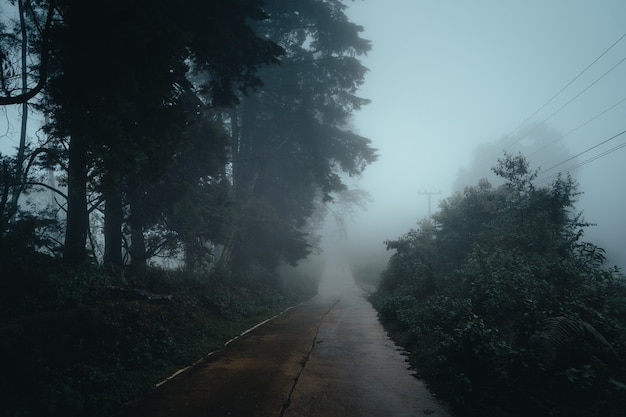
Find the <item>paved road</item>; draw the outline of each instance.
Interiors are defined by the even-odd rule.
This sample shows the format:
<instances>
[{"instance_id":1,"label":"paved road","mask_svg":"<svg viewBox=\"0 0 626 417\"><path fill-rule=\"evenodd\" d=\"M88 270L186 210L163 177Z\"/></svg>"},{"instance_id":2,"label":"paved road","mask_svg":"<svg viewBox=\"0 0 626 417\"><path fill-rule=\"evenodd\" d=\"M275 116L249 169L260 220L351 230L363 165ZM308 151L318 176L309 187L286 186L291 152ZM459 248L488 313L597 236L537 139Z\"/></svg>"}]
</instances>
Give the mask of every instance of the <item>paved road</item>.
<instances>
[{"instance_id":1,"label":"paved road","mask_svg":"<svg viewBox=\"0 0 626 417\"><path fill-rule=\"evenodd\" d=\"M434 401L421 382L411 375L401 352L387 337L372 307L362 296L345 265L335 264L327 269L320 286L320 295L287 311L228 344L226 348L204 360L162 385L145 398L127 407L117 417L221 417L226 416L257 417L370 417L448 416L444 409Z\"/></svg>"}]
</instances>

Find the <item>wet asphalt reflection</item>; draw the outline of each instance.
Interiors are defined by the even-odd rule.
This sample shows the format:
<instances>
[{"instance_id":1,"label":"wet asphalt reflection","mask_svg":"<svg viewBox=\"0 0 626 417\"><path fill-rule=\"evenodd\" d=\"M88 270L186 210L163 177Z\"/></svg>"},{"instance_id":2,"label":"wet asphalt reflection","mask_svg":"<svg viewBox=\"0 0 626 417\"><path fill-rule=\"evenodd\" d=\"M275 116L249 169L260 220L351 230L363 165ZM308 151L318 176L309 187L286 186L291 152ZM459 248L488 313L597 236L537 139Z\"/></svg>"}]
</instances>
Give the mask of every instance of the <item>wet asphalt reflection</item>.
<instances>
[{"instance_id":1,"label":"wet asphalt reflection","mask_svg":"<svg viewBox=\"0 0 626 417\"><path fill-rule=\"evenodd\" d=\"M319 300L334 300L334 306L324 317L318 329L314 346L291 397L291 401L284 415L288 417L337 416L356 416L360 417L389 416L399 417L418 416L449 416L444 408L435 401L422 382L412 375L402 351L388 338L371 305L364 297L363 291L355 284L349 266L338 262L328 266L320 283Z\"/></svg>"}]
</instances>

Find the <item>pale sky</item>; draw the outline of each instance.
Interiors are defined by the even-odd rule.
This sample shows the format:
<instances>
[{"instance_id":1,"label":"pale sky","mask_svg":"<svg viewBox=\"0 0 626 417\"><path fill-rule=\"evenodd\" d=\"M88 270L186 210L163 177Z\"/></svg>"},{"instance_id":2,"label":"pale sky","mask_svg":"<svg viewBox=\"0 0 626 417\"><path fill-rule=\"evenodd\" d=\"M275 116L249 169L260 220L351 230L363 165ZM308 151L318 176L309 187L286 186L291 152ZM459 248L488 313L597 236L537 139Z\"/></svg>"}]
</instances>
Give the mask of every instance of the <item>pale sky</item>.
<instances>
[{"instance_id":1,"label":"pale sky","mask_svg":"<svg viewBox=\"0 0 626 417\"><path fill-rule=\"evenodd\" d=\"M355 131L371 139L380 152L380 160L369 168L357 185L370 192L374 200L348 233L360 240L362 235L379 242L397 237L415 225L416 220L428 215L427 197L417 191L442 192L433 198L433 212L439 199L451 194L460 169L471 168L475 146L487 143L494 153L480 158L487 174L503 148L495 143L516 129L626 33L626 1L622 0L472 0L359 0L349 3L348 16L355 23L364 26L363 37L372 41L373 49L362 61L370 70L359 94L373 101L353 119ZM621 103L594 120L589 120L626 98L626 63L620 63L626 56L626 38L622 38L617 44L528 122L538 124L558 138L583 124L587 124L557 141L570 155L557 155L542 161L545 169L626 130L626 102ZM585 165L574 173L584 193L578 205L586 220L599 224L587 232L586 239L606 248L616 261L621 252L621 265L626 266L626 163L626 147ZM580 162L626 142L625 134L579 157ZM554 173L572 164L562 164ZM550 147L536 156L552 152Z\"/></svg>"}]
</instances>

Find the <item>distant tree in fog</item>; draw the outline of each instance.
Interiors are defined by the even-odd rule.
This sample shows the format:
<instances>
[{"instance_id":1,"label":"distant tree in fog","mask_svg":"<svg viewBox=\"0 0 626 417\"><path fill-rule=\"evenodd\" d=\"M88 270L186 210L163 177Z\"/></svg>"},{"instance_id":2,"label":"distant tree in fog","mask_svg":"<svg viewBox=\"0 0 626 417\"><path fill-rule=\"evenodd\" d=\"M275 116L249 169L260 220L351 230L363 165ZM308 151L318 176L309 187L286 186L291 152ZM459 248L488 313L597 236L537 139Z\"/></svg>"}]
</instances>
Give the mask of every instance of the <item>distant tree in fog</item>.
<instances>
[{"instance_id":1,"label":"distant tree in fog","mask_svg":"<svg viewBox=\"0 0 626 417\"><path fill-rule=\"evenodd\" d=\"M494 143L484 143L477 146L474 150L469 168L460 168L453 186L453 191L462 192L465 187L476 184L480 179L485 178L495 185L500 185L503 181L489 168L494 165L499 155L504 151L514 154L520 152L525 156L531 166L540 170L547 169L560 162L572 156L566 145L566 137L561 133L544 125L532 125L524 130L502 137Z\"/></svg>"},{"instance_id":2,"label":"distant tree in fog","mask_svg":"<svg viewBox=\"0 0 626 417\"><path fill-rule=\"evenodd\" d=\"M370 43L359 36L362 28L348 21L342 2L309 0L295 2L280 0L266 1L265 9L269 18L256 22L255 26L260 35L277 43L286 50L279 66L265 68L260 72L264 85L257 93L242 98L241 103L228 114L231 132L232 174L236 222L223 251L222 262L240 265L257 262L276 264L282 261L293 262L307 255L309 243L305 229L308 218L312 215L316 201L331 202L335 193L347 190L340 175L358 175L377 157L370 141L347 128L351 115L369 101L356 95L367 70L356 57L370 50Z\"/></svg>"}]
</instances>

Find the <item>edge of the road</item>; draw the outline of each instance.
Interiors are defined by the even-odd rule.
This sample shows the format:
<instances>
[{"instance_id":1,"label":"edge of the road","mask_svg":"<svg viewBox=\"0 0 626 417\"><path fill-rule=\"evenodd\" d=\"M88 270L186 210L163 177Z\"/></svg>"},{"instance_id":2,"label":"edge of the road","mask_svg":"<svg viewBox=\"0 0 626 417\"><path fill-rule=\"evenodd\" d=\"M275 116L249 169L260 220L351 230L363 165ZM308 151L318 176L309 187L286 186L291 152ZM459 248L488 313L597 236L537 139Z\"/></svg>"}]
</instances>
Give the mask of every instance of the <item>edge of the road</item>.
<instances>
[{"instance_id":1,"label":"edge of the road","mask_svg":"<svg viewBox=\"0 0 626 417\"><path fill-rule=\"evenodd\" d=\"M225 342L222 346L222 348L211 351L189 365L174 372L170 375L153 386L150 390L150 393L160 388L167 383L184 373L199 366L204 362L208 361L211 357L219 352L231 343L257 328L281 316L287 312L305 303L309 302L319 296L317 294L307 299L288 307L276 314L252 326ZM147 393L124 403L122 407L129 406L144 397Z\"/></svg>"},{"instance_id":2,"label":"edge of the road","mask_svg":"<svg viewBox=\"0 0 626 417\"><path fill-rule=\"evenodd\" d=\"M248 333L286 313L290 310L309 301L318 296L316 295L297 304L288 307L276 314L256 324L230 339L223 344L223 348L236 340L244 336ZM209 352L191 364L176 371L161 381L155 384L154 388L156 389L185 372L196 367L206 361L220 350L215 350Z\"/></svg>"}]
</instances>

